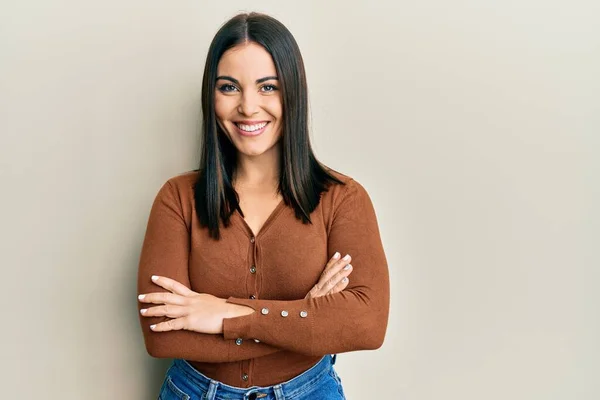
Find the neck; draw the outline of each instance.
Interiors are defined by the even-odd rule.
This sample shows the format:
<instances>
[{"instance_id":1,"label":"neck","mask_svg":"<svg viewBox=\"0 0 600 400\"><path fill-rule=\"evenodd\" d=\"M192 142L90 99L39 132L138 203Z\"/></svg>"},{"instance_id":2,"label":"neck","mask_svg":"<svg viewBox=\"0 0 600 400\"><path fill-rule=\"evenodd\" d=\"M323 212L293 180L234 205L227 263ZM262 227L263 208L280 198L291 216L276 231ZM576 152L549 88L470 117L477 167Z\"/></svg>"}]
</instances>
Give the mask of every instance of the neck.
<instances>
[{"instance_id":1,"label":"neck","mask_svg":"<svg viewBox=\"0 0 600 400\"><path fill-rule=\"evenodd\" d=\"M280 171L279 160L279 151L277 146L270 151L259 156L249 156L242 154L238 154L238 161L234 177L234 182L236 186L252 187L277 186L279 182Z\"/></svg>"}]
</instances>

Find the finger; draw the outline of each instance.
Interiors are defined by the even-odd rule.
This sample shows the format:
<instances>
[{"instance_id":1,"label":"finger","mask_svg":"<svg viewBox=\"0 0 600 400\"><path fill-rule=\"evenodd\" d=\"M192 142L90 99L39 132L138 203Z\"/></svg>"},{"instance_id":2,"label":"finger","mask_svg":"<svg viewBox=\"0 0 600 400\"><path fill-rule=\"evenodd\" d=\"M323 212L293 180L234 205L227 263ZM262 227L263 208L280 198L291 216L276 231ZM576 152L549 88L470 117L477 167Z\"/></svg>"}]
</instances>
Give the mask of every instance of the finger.
<instances>
[{"instance_id":1,"label":"finger","mask_svg":"<svg viewBox=\"0 0 600 400\"><path fill-rule=\"evenodd\" d=\"M305 297L305 299L307 298L311 298L320 297L318 296L319 290L319 288L315 285L307 294Z\"/></svg>"},{"instance_id":2,"label":"finger","mask_svg":"<svg viewBox=\"0 0 600 400\"><path fill-rule=\"evenodd\" d=\"M353 269L351 264L348 265L329 279L320 285L315 285L311 291L311 296L316 297L323 296L332 292L336 286L351 274Z\"/></svg>"},{"instance_id":3,"label":"finger","mask_svg":"<svg viewBox=\"0 0 600 400\"><path fill-rule=\"evenodd\" d=\"M145 303L164 304L187 305L187 298L179 295L166 292L154 292L156 293L142 294L138 296L138 301Z\"/></svg>"},{"instance_id":4,"label":"finger","mask_svg":"<svg viewBox=\"0 0 600 400\"><path fill-rule=\"evenodd\" d=\"M181 330L185 329L186 322L186 318L177 318L179 319L174 319L156 324L150 326L151 329L156 332L161 332L177 330Z\"/></svg>"},{"instance_id":5,"label":"finger","mask_svg":"<svg viewBox=\"0 0 600 400\"><path fill-rule=\"evenodd\" d=\"M349 278L347 276L342 278L337 284L333 285L329 284L324 287L320 289L314 288L307 294L306 298L314 298L323 296L340 292L346 288L349 282Z\"/></svg>"},{"instance_id":6,"label":"finger","mask_svg":"<svg viewBox=\"0 0 600 400\"><path fill-rule=\"evenodd\" d=\"M346 271L348 270L348 266L350 262L351 258L348 254L345 257L338 261L330 268L324 271L324 272L317 283L317 286L320 288L324 287L334 276L345 268L347 268Z\"/></svg>"},{"instance_id":7,"label":"finger","mask_svg":"<svg viewBox=\"0 0 600 400\"><path fill-rule=\"evenodd\" d=\"M345 277L339 282L327 293L328 295L331 294L337 293L342 291L346 288L349 283L349 278L347 277Z\"/></svg>"},{"instance_id":8,"label":"finger","mask_svg":"<svg viewBox=\"0 0 600 400\"><path fill-rule=\"evenodd\" d=\"M336 252L326 265L321 275L322 276L326 274L338 265L338 264L341 260L340 259L341 256L339 252ZM344 256L348 258L348 255Z\"/></svg>"},{"instance_id":9,"label":"finger","mask_svg":"<svg viewBox=\"0 0 600 400\"><path fill-rule=\"evenodd\" d=\"M326 270L330 268L340 259L341 255L339 252L336 252L329 260L325 267L325 271Z\"/></svg>"},{"instance_id":10,"label":"finger","mask_svg":"<svg viewBox=\"0 0 600 400\"><path fill-rule=\"evenodd\" d=\"M347 254L344 258L340 259L340 253L336 252L327 263L317 282L304 298L312 298L324 295L336 284L330 281L334 275L347 265L351 260L351 256Z\"/></svg>"},{"instance_id":11,"label":"finger","mask_svg":"<svg viewBox=\"0 0 600 400\"><path fill-rule=\"evenodd\" d=\"M337 285L340 282L351 274L353 270L353 266L351 264L347 264L332 277L331 280L333 282L333 286Z\"/></svg>"},{"instance_id":12,"label":"finger","mask_svg":"<svg viewBox=\"0 0 600 400\"><path fill-rule=\"evenodd\" d=\"M183 317L188 315L190 313L186 307L171 305L165 305L163 306L157 306L145 309L141 309L140 312L141 316L149 317L166 316L170 318L178 318Z\"/></svg>"},{"instance_id":13,"label":"finger","mask_svg":"<svg viewBox=\"0 0 600 400\"><path fill-rule=\"evenodd\" d=\"M189 296L196 293L181 283L168 277L154 275L150 278L154 283L176 294L184 296Z\"/></svg>"},{"instance_id":14,"label":"finger","mask_svg":"<svg viewBox=\"0 0 600 400\"><path fill-rule=\"evenodd\" d=\"M346 265L351 262L351 256L348 254L343 257L344 258L339 259L339 258L330 264L330 266L325 268L322 274L322 276L330 276Z\"/></svg>"},{"instance_id":15,"label":"finger","mask_svg":"<svg viewBox=\"0 0 600 400\"><path fill-rule=\"evenodd\" d=\"M326 286L329 289L333 288L336 285L344 278L348 276L352 272L353 268L351 264L348 264L345 266L337 272L327 281Z\"/></svg>"}]
</instances>

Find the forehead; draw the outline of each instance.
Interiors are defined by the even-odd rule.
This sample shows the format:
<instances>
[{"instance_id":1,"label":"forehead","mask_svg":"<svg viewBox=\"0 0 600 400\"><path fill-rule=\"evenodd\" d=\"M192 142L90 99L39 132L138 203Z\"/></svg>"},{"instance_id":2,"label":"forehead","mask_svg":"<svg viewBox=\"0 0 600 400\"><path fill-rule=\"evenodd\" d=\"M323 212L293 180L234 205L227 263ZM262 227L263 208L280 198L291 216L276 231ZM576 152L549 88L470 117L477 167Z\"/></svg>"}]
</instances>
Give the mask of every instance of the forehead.
<instances>
[{"instance_id":1,"label":"forehead","mask_svg":"<svg viewBox=\"0 0 600 400\"><path fill-rule=\"evenodd\" d=\"M219 61L217 69L217 74L231 76L239 80L246 78L252 80L259 79L265 76L276 75L276 69L271 56L262 46L253 42L249 42L235 46L224 53Z\"/></svg>"}]
</instances>

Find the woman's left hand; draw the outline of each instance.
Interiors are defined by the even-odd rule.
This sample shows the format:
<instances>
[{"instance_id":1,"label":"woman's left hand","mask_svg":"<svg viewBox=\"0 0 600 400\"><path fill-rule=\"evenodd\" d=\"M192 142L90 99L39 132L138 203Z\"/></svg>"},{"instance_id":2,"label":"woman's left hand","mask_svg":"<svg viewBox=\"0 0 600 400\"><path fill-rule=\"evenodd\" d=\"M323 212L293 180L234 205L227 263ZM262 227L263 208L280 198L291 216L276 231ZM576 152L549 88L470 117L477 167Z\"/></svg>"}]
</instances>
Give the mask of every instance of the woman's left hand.
<instances>
[{"instance_id":1,"label":"woman's left hand","mask_svg":"<svg viewBox=\"0 0 600 400\"><path fill-rule=\"evenodd\" d=\"M203 294L195 292L178 282L170 278L153 276L151 281L171 292L159 292L143 294L138 297L139 301L145 303L161 304L162 305L140 310L141 316L148 317L166 316L173 319L156 324L151 326L152 330L158 332L177 330L186 330L210 334L218 334L223 332L223 319L229 317L231 313L231 304L227 303L226 299L222 299L209 294Z\"/></svg>"}]
</instances>

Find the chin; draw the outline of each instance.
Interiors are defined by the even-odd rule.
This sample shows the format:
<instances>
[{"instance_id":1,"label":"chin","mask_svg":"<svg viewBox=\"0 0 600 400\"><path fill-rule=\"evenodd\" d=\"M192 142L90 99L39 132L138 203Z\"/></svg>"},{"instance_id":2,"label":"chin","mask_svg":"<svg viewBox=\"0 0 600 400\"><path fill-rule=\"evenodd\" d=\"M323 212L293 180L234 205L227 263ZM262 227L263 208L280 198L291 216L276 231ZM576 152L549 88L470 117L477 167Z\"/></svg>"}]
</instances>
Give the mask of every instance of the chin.
<instances>
[{"instance_id":1,"label":"chin","mask_svg":"<svg viewBox=\"0 0 600 400\"><path fill-rule=\"evenodd\" d=\"M244 146L236 147L238 152L246 156L251 157L255 157L270 153L276 150L277 144L268 147L262 146Z\"/></svg>"},{"instance_id":2,"label":"chin","mask_svg":"<svg viewBox=\"0 0 600 400\"><path fill-rule=\"evenodd\" d=\"M251 157L256 157L264 154L268 152L270 150L268 149L238 149L238 152L246 156Z\"/></svg>"}]
</instances>

